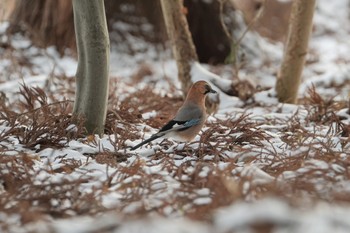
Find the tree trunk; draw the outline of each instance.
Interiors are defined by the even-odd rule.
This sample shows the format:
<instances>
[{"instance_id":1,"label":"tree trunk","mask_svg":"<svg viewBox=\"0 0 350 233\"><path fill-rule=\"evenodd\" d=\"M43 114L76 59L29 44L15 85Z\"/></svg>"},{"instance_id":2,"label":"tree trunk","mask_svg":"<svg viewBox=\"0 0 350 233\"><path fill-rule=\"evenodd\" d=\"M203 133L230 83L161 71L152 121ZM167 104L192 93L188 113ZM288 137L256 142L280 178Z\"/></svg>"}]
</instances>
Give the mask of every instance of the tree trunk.
<instances>
[{"instance_id":1,"label":"tree trunk","mask_svg":"<svg viewBox=\"0 0 350 233\"><path fill-rule=\"evenodd\" d=\"M76 95L74 107L74 113L85 117L85 126L88 133L96 133L101 135L104 130L104 126L107 108L108 88L109 65L110 51L109 37L107 27L104 4L104 0L73 0L74 24L75 28L78 54L78 66L76 76Z\"/></svg>"},{"instance_id":2,"label":"tree trunk","mask_svg":"<svg viewBox=\"0 0 350 233\"><path fill-rule=\"evenodd\" d=\"M168 35L171 41L174 55L177 63L178 71L178 77L181 83L182 90L185 96L192 83L190 74L191 70L192 63L198 60L194 44L193 43L184 12L185 11L183 7L182 0L161 0L161 4L166 27Z\"/></svg>"},{"instance_id":3,"label":"tree trunk","mask_svg":"<svg viewBox=\"0 0 350 233\"><path fill-rule=\"evenodd\" d=\"M184 0L184 7L189 10L186 16L187 20L190 32L191 32L193 42L195 46L198 57L200 63L208 63L213 64L224 63L226 59L230 54L231 48L231 38L227 36L221 22L221 16L225 18L225 24L230 31L237 27L232 16L234 13L233 5L228 1L223 1L219 0L211 1ZM223 3L222 12L221 11L221 4Z\"/></svg>"},{"instance_id":4,"label":"tree trunk","mask_svg":"<svg viewBox=\"0 0 350 233\"><path fill-rule=\"evenodd\" d=\"M70 48L72 51L76 51L76 44L74 30L72 4L72 0L0 0L0 20L10 18L10 22L9 33L17 32L19 29L29 35L34 45L42 47L55 46L62 56L67 51L66 48ZM111 43L123 44L123 51L132 54L140 52L139 46L132 46L132 42L128 40L128 36L131 35L152 43L156 45L163 44L167 39L160 0L117 0L104 0L107 20L109 26ZM231 41L226 35L222 27L220 20L220 1L209 1L187 0L184 3L189 12L186 16L189 27L196 50L200 62L214 64L223 63L230 52ZM229 1L226 1L223 12L225 19L225 23L229 29L234 28L235 23L232 15L234 10ZM116 23L129 26L123 27L113 27Z\"/></svg>"},{"instance_id":5,"label":"tree trunk","mask_svg":"<svg viewBox=\"0 0 350 233\"><path fill-rule=\"evenodd\" d=\"M292 7L289 26L289 30L287 40L284 57L280 68L276 85L277 96L280 102L292 103L296 103L297 96L306 55L307 54L309 38L312 30L312 21L316 0L294 0Z\"/></svg>"}]
</instances>

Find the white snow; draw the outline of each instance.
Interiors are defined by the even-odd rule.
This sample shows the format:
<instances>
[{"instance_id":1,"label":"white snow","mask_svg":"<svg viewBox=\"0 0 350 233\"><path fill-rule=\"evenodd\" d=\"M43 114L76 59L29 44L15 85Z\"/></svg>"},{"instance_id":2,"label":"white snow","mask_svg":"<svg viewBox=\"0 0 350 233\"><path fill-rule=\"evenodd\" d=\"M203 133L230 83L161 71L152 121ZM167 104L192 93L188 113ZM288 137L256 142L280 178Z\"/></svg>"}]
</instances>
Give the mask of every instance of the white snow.
<instances>
[{"instance_id":1,"label":"white snow","mask_svg":"<svg viewBox=\"0 0 350 233\"><path fill-rule=\"evenodd\" d=\"M79 216L75 213L67 211L69 217L62 219L44 215L42 220L22 225L20 213L7 214L0 210L0 222L6 222L12 232L121 232L140 232L199 233L252 232L252 225L274 226L271 232L319 233L338 232L350 232L350 205L348 201L342 205L332 203L331 194L350 196L350 182L345 175L349 173L350 150L348 137L334 133L339 124L318 125L308 120L311 110L307 106L278 103L274 89L275 73L280 63L283 49L281 44L272 44L263 39L253 39L256 35L248 32L245 43L250 45L258 59L248 58L247 68L239 71L240 78L252 80L255 84L268 89L256 93L248 104L219 90L227 90L231 82L228 77L222 78L209 71L210 66L193 62L191 73L192 81L207 80L219 92L220 104L218 113L209 117L201 135L210 129L207 125L226 120L235 121L243 114L248 114L246 121L258 124L255 128L251 128L252 135L248 135L248 140L261 132L269 139L257 139L256 144L245 141L233 145L220 154L226 158L222 160L214 154L198 155L203 146L200 142L201 136L197 136L194 143L187 145L170 141L171 145L167 150L160 146L158 140L133 152L125 148L115 148L114 143L120 135L95 135L88 139L70 140L67 146L61 149L47 148L37 152L23 147L18 138L11 137L6 141L0 141L0 146L7 149L0 156L16 156L20 152L24 152L33 159L33 168L25 172L33 175L32 185L52 184L84 178L87 182L78 184L77 190L82 194L88 194L101 199L101 205L109 211L95 216ZM308 89L313 85L322 97L334 97L339 101L349 101L350 57L349 0L326 1L319 0L314 20L315 25L309 49L318 61L306 65L298 97L306 97ZM180 92L176 64L167 51L159 55L157 49L129 35L133 48L138 51L145 51L131 56L112 50L110 74L113 80L118 82L117 95L122 101L128 93L132 93L150 85L160 95L178 96ZM54 90L54 85L48 85L51 75L63 75L73 79L78 62L70 56L59 57L54 48L40 49L33 47L28 39L15 35L12 46L32 58L33 69L23 68L20 74L9 74L7 70L12 60L0 57L0 67L3 72L0 76L0 92L5 94L10 103L17 98L20 84ZM320 199L309 193L295 193L291 191L290 195L305 204L293 205L289 199L267 194L261 198L248 193L255 188L263 190L275 183L289 190L292 182L300 182L301 186L305 180L314 185ZM216 197L216 185L226 185L222 180L227 178L230 182L227 195L232 195L232 203L220 207L210 215L212 222L198 221L185 217L187 212L215 204L218 198L226 199L230 197ZM135 64L146 59L153 72L133 87L129 84L130 78L135 72ZM128 159L113 166L97 162L93 155L100 152L108 152L115 156L128 154ZM126 139L124 146L133 146L157 131L151 127L139 122L135 127L139 130L138 140ZM245 132L223 127L223 132L214 132L215 136L230 137L234 139L245 137ZM335 114L341 117L341 125L349 128L350 120L349 110L345 107ZM73 204L68 200L51 199L50 203L55 207L68 208ZM287 167L281 174L274 174L273 170L283 166L288 159L293 160L295 166ZM2 176L10 174L11 162L0 164ZM142 120L149 120L157 116L156 110L142 113ZM150 214L141 218L126 218L131 215L141 209ZM9 126L0 121L0 136L10 130ZM67 161L79 165L71 171L65 169ZM113 27L129 30L129 26L120 22ZM224 146L211 140L206 146L215 147ZM0 34L6 30L8 23L0 23ZM190 149L188 157L175 152ZM0 195L6 191L0 177ZM72 132L77 129L75 125L69 125L66 130ZM125 130L124 125L116 121L117 129ZM15 206L16 202L4 204L5 209ZM154 154L163 150L162 157L153 158ZM236 197L235 191L242 195L247 195L246 199ZM325 160L316 157L321 153L328 156ZM170 87L177 87L175 93L169 93ZM306 138L302 135L306 131L313 134ZM236 187L237 180L242 180L242 187ZM310 157L302 165L297 164L306 157ZM145 31L151 30L150 25L143 25ZM290 122L297 122L303 127L293 126ZM125 4L124 11L134 11ZM137 191L139 195L134 199L130 198ZM272 62L270 66L263 65L268 60ZM22 192L29 187L23 185ZM180 205L175 199L183 200ZM328 151L321 145L328 145ZM322 180L323 176L332 181ZM207 177L215 177L214 182ZM60 100L66 96L57 96ZM13 56L20 56L14 51ZM3 42L5 35L0 37ZM127 168L132 170L129 175Z\"/></svg>"}]
</instances>

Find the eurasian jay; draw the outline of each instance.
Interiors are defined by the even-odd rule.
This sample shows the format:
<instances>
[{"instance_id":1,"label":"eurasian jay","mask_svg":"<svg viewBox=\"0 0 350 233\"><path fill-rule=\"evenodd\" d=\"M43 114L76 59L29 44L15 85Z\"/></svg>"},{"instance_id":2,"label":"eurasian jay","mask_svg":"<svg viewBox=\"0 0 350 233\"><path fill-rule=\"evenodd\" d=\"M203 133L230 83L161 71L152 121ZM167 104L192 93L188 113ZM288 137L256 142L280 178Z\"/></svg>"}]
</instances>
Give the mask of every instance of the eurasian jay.
<instances>
[{"instance_id":1,"label":"eurasian jay","mask_svg":"<svg viewBox=\"0 0 350 233\"><path fill-rule=\"evenodd\" d=\"M218 93L205 81L198 81L192 85L183 104L180 108L177 113L172 120L171 120L159 130L159 132L153 135L148 139L142 142L131 148L132 151L158 138L164 137L165 138L171 138L183 142L188 142L194 139L201 129L205 122L207 115L206 116L205 98L208 93Z\"/></svg>"}]
</instances>

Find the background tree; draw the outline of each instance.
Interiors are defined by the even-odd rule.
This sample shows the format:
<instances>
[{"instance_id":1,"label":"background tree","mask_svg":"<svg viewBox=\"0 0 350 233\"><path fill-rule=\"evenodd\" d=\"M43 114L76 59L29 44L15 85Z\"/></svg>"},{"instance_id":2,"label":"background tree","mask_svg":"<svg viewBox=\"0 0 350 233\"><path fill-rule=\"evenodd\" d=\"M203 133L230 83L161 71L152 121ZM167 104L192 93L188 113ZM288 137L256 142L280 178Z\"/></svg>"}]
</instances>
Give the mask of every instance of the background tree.
<instances>
[{"instance_id":1,"label":"background tree","mask_svg":"<svg viewBox=\"0 0 350 233\"><path fill-rule=\"evenodd\" d=\"M171 41L174 55L177 64L178 70L178 77L181 83L182 90L185 96L191 85L191 77L190 73L193 62L198 61L198 59L188 26L183 5L181 0L176 0L172 1L166 0L161 0L161 4L165 23L167 29L168 35Z\"/></svg>"},{"instance_id":2,"label":"background tree","mask_svg":"<svg viewBox=\"0 0 350 233\"><path fill-rule=\"evenodd\" d=\"M74 113L85 117L85 127L88 133L95 133L102 134L104 130L104 126L107 108L108 88L109 65L110 51L110 46L105 13L104 0L98 0L87 1L83 0L73 0L74 23L76 36L78 56L78 64L76 76L76 94L74 108Z\"/></svg>"},{"instance_id":3,"label":"background tree","mask_svg":"<svg viewBox=\"0 0 350 233\"><path fill-rule=\"evenodd\" d=\"M228 38L221 22L220 16L225 17L225 23L230 30L232 30L237 27L233 17L234 11L233 5L229 1L223 0L223 11L220 10L220 0L208 1L184 0L183 4L186 10L186 14L185 14L191 34L193 42L195 46L199 62L212 64L223 63L230 53L231 41L229 36Z\"/></svg>"},{"instance_id":4,"label":"background tree","mask_svg":"<svg viewBox=\"0 0 350 233\"><path fill-rule=\"evenodd\" d=\"M312 21L316 0L295 0L292 6L289 26L289 30L285 47L285 51L282 63L277 77L276 88L278 98L280 102L295 103L297 98L298 90L300 84L301 76L308 50L308 44L312 29Z\"/></svg>"},{"instance_id":5,"label":"background tree","mask_svg":"<svg viewBox=\"0 0 350 233\"><path fill-rule=\"evenodd\" d=\"M54 45L56 45L57 50L62 54L66 48L71 48L75 51L75 40L71 40L74 36L72 1L70 0L59 0L55 1L39 0L25 0L27 1L17 0L10 5L7 5L7 11L12 12L9 17L10 24L9 31L12 32L23 31L30 36L31 40L36 46L43 47Z\"/></svg>"},{"instance_id":6,"label":"background tree","mask_svg":"<svg viewBox=\"0 0 350 233\"><path fill-rule=\"evenodd\" d=\"M11 31L16 31L21 30L31 37L32 42L39 47L55 46L62 56L67 47L75 51L76 47L73 23L73 14L71 0L57 0L53 1L41 0L10 0L6 6L6 12L11 15L10 19L11 25L10 24ZM143 39L156 45L163 44L167 39L160 3L160 0L152 0L148 1L140 0L105 0L106 16L109 28L111 43L123 46L123 51L128 51L130 54L141 51L134 51L127 38L127 34ZM230 51L230 41L226 36L220 24L219 17L219 5L218 1L208 1L186 0L185 5L188 9L186 16L200 62L209 63L223 63ZM234 18L230 16L234 10L227 0L224 13L226 18L225 22L229 25L234 25ZM121 24L130 26L127 27L119 27L114 25Z\"/></svg>"}]
</instances>

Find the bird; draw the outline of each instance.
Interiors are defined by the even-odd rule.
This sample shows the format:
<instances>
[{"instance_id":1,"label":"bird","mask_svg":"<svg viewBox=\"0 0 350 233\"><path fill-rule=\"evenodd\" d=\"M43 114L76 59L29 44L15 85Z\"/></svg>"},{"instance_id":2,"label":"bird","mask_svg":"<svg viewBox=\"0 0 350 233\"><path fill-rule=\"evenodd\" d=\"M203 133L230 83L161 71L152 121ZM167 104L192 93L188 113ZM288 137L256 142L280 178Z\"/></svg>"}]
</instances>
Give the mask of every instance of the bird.
<instances>
[{"instance_id":1,"label":"bird","mask_svg":"<svg viewBox=\"0 0 350 233\"><path fill-rule=\"evenodd\" d=\"M183 104L179 109L173 118L166 124L156 133L151 136L151 137L132 147L130 150L135 150L140 147L156 139L161 138L171 138L177 141L183 142L187 142L192 141L199 132L204 124L207 117L205 103L206 96L210 93L217 94L206 81L201 80L196 82L191 86Z\"/></svg>"}]
</instances>

